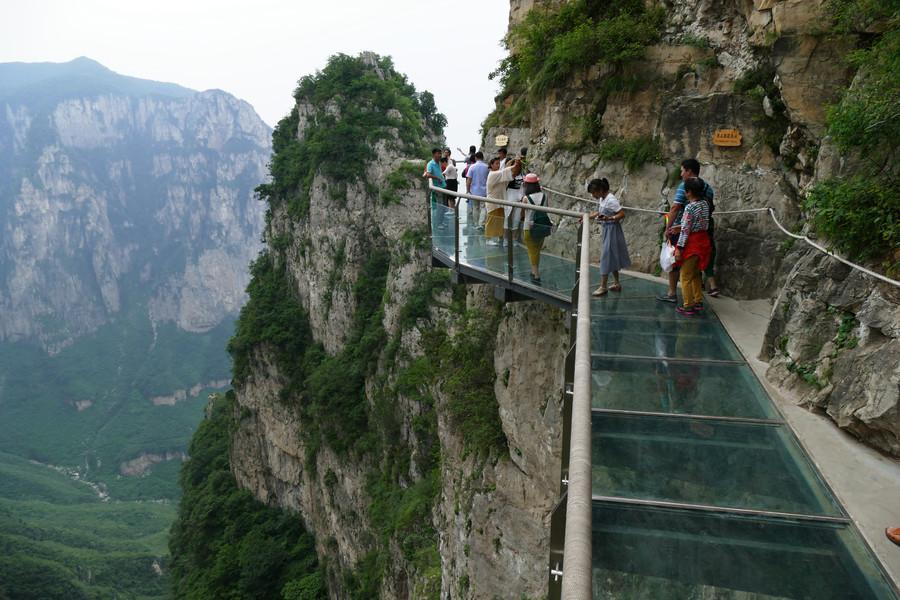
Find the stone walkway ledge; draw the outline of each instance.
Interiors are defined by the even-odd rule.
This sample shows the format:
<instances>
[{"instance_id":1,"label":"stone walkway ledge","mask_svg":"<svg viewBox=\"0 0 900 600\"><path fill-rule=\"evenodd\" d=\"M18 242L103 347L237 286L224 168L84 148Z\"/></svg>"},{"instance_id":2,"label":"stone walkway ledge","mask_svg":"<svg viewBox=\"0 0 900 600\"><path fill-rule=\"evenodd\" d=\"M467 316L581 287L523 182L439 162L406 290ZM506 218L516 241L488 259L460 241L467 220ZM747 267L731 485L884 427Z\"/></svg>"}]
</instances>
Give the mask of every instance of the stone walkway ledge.
<instances>
[{"instance_id":1,"label":"stone walkway ledge","mask_svg":"<svg viewBox=\"0 0 900 600\"><path fill-rule=\"evenodd\" d=\"M712 298L705 295L707 301L713 309L828 484L837 496L896 585L900 586L900 548L889 541L884 534L885 527L900 527L900 461L867 446L839 428L826 416L814 413L799 404L799 398L772 386L765 377L768 364L758 358L771 310L771 303L768 299L743 301L725 297ZM628 270L622 275L657 281L665 285L666 279Z\"/></svg>"}]
</instances>

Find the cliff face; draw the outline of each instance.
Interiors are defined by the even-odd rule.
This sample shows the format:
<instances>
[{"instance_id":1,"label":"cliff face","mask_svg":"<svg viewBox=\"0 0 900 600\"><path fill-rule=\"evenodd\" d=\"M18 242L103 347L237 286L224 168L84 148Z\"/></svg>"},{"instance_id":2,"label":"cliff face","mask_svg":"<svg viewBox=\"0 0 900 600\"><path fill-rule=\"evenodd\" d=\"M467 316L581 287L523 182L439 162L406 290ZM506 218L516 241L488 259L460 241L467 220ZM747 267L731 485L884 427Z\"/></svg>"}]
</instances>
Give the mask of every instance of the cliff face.
<instances>
[{"instance_id":1,"label":"cliff face","mask_svg":"<svg viewBox=\"0 0 900 600\"><path fill-rule=\"evenodd\" d=\"M151 322L172 322L186 331L205 331L236 313L245 298L246 264L259 252L263 209L252 197L252 190L263 179L270 146L269 131L249 105L219 91L201 92L119 76L84 58L63 65L3 65L4 81L0 94L0 151L4 165L0 171L0 274L3 284L0 294L0 340L36 342L52 354L71 344L77 337L115 319L126 306L140 302Z\"/></svg>"},{"instance_id":2,"label":"cliff face","mask_svg":"<svg viewBox=\"0 0 900 600\"><path fill-rule=\"evenodd\" d=\"M566 85L530 101L524 124L492 126L485 137L490 150L495 134L508 134L511 147L529 146L530 168L539 173L546 187L586 198L585 186L593 177L608 177L614 193L626 208L666 211L680 181L677 172L681 159L692 157L701 161L701 177L714 187L716 210L716 281L723 294L739 298L774 298L764 358L774 357L769 377L773 382L800 391L805 405L826 411L838 424L867 443L897 456L900 433L898 374L892 362L900 342L895 325L898 303L894 288L848 269L782 233L765 212L727 213L770 206L785 229L799 231L807 228L800 200L816 184L832 176L848 177L858 172L858 162L840 156L826 130L826 106L836 103L855 75L847 58L860 36L880 29L876 22L860 32L837 37L822 34L832 25L821 0L750 0L719 2L666 2L666 22L658 42L647 47L643 58L622 69L597 64L575 74ZM652 273L658 266L660 216L630 210L625 231L634 268ZM628 168L624 158L603 159L598 148L584 145L586 124L595 124L601 138L618 140L655 139L662 160ZM527 10L559 2L512 1L511 24L521 23ZM717 146L713 141L716 130L737 129L742 137L739 147ZM553 195L550 200L560 207L584 210L588 204ZM610 80L633 81L632 89L618 91L607 84ZM515 90L499 100L508 107L523 96ZM552 250L564 254L572 250L560 245ZM834 345L843 322L844 330L841 342ZM600 260L598 243L591 258ZM844 336L855 341L848 347Z\"/></svg>"},{"instance_id":3,"label":"cliff face","mask_svg":"<svg viewBox=\"0 0 900 600\"><path fill-rule=\"evenodd\" d=\"M544 585L550 511L558 496L561 372L567 338L562 310L529 303L504 307L492 299L490 289L452 290L446 272L430 270L422 159L405 153L396 130L377 147L378 162L365 162L358 181L340 181L318 172L298 195L309 200L292 204L279 197L271 199L266 236L274 265L280 265L291 295L308 314L307 358L300 362L287 360L280 345L257 343L247 354L249 368L236 387L238 427L232 442L231 463L239 484L264 501L298 511L316 536L318 551L325 560L331 597L435 598L440 597L541 597ZM368 97L318 102L298 97L297 120L288 133L301 146L322 133L317 127L344 101L371 110ZM355 379L356 358L373 338L377 340L358 392L348 382ZM365 72L376 74L381 83L396 79L375 57L364 55ZM352 424L359 414L342 407L335 396L358 394L365 424ZM300 385L297 373L319 359L308 350L314 343L328 355ZM371 291L359 289L381 280L374 311L361 313ZM381 279L372 275L371 258L386 252L389 257ZM381 123L400 117L387 106L378 118ZM324 378L329 397L316 396ZM346 120L355 108L344 105L340 113ZM337 76L335 63L320 77ZM541 365L537 370L522 371L522 364ZM246 313L257 308L253 292ZM321 79L317 90L327 89L328 79Z\"/></svg>"},{"instance_id":4,"label":"cliff face","mask_svg":"<svg viewBox=\"0 0 900 600\"><path fill-rule=\"evenodd\" d=\"M535 303L498 305L480 285L461 291L429 277L424 191L418 186L424 160L405 168L395 135L377 145L378 164L365 162L363 180L346 182L316 171L304 185L294 209L284 196L271 201L266 239L296 301L306 310L312 341L331 357L362 345L360 319L360 281L368 281L367 260L382 250L390 254L377 311L364 313L381 335L366 370L360 400L368 419L360 435L330 444L310 433L310 424L323 424L323 438L335 431L315 398L315 376L301 387L279 344L256 343L248 353L250 369L237 391L232 466L240 485L267 502L299 511L317 538L319 554L327 559L330 596L341 599L362 588L387 598L540 598L546 591L550 510L558 497L561 375L567 339L562 311ZM666 2L666 20L660 38L624 74L598 64L528 103L527 119L493 126L486 134L486 155L496 134L508 134L511 147L529 146L530 167L548 188L582 196L588 180L604 175L625 207L662 211L674 196L680 160L695 156L716 192L719 288L740 299L778 296L769 340L794 356L795 347L810 347L809 357L836 356L830 384L810 397L883 448L897 437L895 359L897 299L892 293L784 245L785 239L766 214L725 212L771 206L787 229L802 226L799 196L823 174L848 170L824 135L824 105L852 76L839 58L848 44L809 33L821 4L812 0ZM474 423L461 420L456 372L469 373L476 356L489 359L486 385L498 427L490 444L472 447ZM660 216L631 210L625 231L635 268L652 272L658 260ZM656 138L662 158L634 165L583 142L585 122L610 139ZM319 104L300 97L290 139L308 142L323 114L344 116L336 100ZM739 129L743 142L737 147L716 146L712 140L718 129ZM513 24L534 7L558 2L512 1ZM574 251L559 234L548 240L548 251L565 255ZM824 311L813 330L828 332L819 345L806 339L816 311ZM638 79L628 91L604 85L613 76ZM550 200L558 207L584 209L588 204L554 195ZM466 339L484 342L474 354L460 352ZM863 374L848 374L861 358L873 366ZM407 504L424 482L432 491ZM795 332L780 346L781 326ZM468 387L477 392L483 380L472 376ZM385 517L399 508L404 516L387 523ZM500 96L500 105L511 106L517 98ZM856 389L878 389L857 399Z\"/></svg>"}]
</instances>

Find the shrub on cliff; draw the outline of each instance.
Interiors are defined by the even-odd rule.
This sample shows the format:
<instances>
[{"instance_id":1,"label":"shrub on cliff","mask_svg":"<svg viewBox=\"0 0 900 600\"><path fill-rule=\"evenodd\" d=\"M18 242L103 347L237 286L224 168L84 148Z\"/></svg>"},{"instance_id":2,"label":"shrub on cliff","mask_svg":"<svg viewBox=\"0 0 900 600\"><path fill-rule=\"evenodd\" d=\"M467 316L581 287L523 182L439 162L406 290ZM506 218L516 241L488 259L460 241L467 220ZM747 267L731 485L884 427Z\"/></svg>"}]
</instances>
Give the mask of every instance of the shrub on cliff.
<instances>
[{"instance_id":1,"label":"shrub on cliff","mask_svg":"<svg viewBox=\"0 0 900 600\"><path fill-rule=\"evenodd\" d=\"M310 189L314 175L320 173L328 177L337 187L365 179L365 165L373 159L372 153L376 143L383 140L398 151L412 155L427 154L427 140L441 138L447 119L437 111L433 95L426 91L419 93L403 74L395 72L390 57L380 57L372 53L364 53L357 57L340 54L332 56L324 69L301 79L293 95L298 105L313 107L303 124L297 106L277 126L273 135L273 156L270 165L271 183L258 186L257 195L271 204L286 201L293 215L303 217L308 211ZM297 136L302 124L303 138Z\"/></svg>"},{"instance_id":2,"label":"shrub on cliff","mask_svg":"<svg viewBox=\"0 0 900 600\"><path fill-rule=\"evenodd\" d=\"M179 479L184 491L178 518L172 526L170 543L172 592L175 599L240 598L276 598L317 600L327 598L321 570L318 564L313 537L305 531L300 517L263 504L253 499L248 491L239 490L230 469L229 454L233 416L233 393L215 398L208 417L195 432L190 448L191 458L183 463Z\"/></svg>"},{"instance_id":3,"label":"shrub on cliff","mask_svg":"<svg viewBox=\"0 0 900 600\"><path fill-rule=\"evenodd\" d=\"M859 27L881 29L882 33L872 36L849 59L858 72L855 81L843 94L840 102L828 110L829 131L843 154L859 157L862 169L851 177L834 177L819 183L810 193L803 206L811 214L814 227L829 238L834 247L856 258L881 260L889 272L895 272L900 265L895 253L900 249L900 154L897 150L897 141L900 137L900 3L896 0L867 0L862 3L833 0L827 5L837 24L835 30L840 33Z\"/></svg>"},{"instance_id":4,"label":"shrub on cliff","mask_svg":"<svg viewBox=\"0 0 900 600\"><path fill-rule=\"evenodd\" d=\"M643 0L575 0L558 6L536 7L527 12L521 22L512 27L504 42L510 54L490 77L499 77L503 88L500 98L515 98L508 106L501 103L485 124L502 121L513 126L527 121L527 104L529 99L539 98L552 89L562 87L574 73L596 64L605 64L620 68L642 57L647 46L659 39L664 17L662 9L656 6L648 7Z\"/></svg>"}]
</instances>

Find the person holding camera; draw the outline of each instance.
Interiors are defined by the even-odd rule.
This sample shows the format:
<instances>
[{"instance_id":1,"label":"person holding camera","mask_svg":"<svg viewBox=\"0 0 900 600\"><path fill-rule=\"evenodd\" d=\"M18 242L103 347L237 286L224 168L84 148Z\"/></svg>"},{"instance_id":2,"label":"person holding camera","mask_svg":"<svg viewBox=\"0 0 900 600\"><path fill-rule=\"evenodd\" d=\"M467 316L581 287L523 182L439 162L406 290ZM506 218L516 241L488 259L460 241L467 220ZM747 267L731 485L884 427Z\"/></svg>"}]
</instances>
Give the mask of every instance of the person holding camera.
<instances>
[{"instance_id":1,"label":"person holding camera","mask_svg":"<svg viewBox=\"0 0 900 600\"><path fill-rule=\"evenodd\" d=\"M494 157L490 163L490 171L487 178L487 197L499 200L506 200L507 184L519 176L522 170L522 164L520 160L516 159L508 161L505 168L500 169L501 157ZM487 218L485 228L485 235L488 245L495 246L503 246L504 220L504 206L486 202Z\"/></svg>"}]
</instances>

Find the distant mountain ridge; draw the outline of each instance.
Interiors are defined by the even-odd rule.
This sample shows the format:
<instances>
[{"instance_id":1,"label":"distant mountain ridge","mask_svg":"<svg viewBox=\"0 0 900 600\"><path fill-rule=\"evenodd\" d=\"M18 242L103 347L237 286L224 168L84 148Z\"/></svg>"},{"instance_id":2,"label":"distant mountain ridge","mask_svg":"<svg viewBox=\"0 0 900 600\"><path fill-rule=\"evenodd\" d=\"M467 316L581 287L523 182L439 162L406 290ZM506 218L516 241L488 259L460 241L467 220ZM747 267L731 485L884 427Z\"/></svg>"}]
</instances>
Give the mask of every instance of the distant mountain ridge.
<instances>
[{"instance_id":1,"label":"distant mountain ridge","mask_svg":"<svg viewBox=\"0 0 900 600\"><path fill-rule=\"evenodd\" d=\"M0 100L10 101L16 98L51 102L82 93L98 94L107 93L120 93L132 96L155 95L176 98L184 98L197 93L196 91L176 84L136 78L117 74L94 60L84 57L80 57L65 63L26 63L20 62L0 63Z\"/></svg>"},{"instance_id":2,"label":"distant mountain ridge","mask_svg":"<svg viewBox=\"0 0 900 600\"><path fill-rule=\"evenodd\" d=\"M221 389L231 378L226 348L249 281L248 266L260 252L265 206L255 198L254 188L267 181L272 132L249 104L219 90L198 92L180 86L119 75L92 60L83 57L66 63L0 63L0 451L79 471L83 478L110 486L111 497L173 498L178 461L166 458L183 456L210 389ZM158 398L178 398L178 403L159 403ZM141 477L131 477L138 463Z\"/></svg>"},{"instance_id":3,"label":"distant mountain ridge","mask_svg":"<svg viewBox=\"0 0 900 600\"><path fill-rule=\"evenodd\" d=\"M120 310L123 285L138 288L152 321L175 321L180 328L193 331L207 330L239 310L247 281L246 266L257 254L264 210L253 198L253 188L266 180L271 131L248 104L220 91L197 92L180 86L119 75L90 59L82 58L66 63L0 64L0 204L0 340L32 340L53 353L113 317Z\"/></svg>"}]
</instances>

